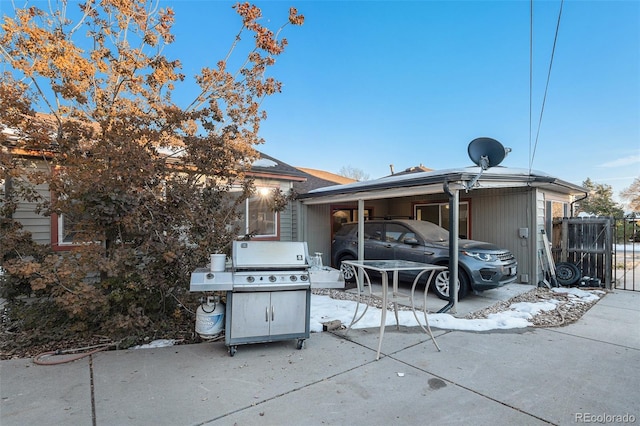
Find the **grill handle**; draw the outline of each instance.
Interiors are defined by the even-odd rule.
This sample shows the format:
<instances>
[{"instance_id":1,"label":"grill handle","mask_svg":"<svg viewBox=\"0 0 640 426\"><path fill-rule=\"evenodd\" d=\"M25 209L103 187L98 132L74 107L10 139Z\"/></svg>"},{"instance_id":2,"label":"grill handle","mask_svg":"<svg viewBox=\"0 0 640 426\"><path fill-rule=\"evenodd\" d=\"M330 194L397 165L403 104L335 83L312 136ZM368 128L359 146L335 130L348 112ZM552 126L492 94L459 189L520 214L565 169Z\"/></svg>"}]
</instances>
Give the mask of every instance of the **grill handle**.
<instances>
[{"instance_id":1,"label":"grill handle","mask_svg":"<svg viewBox=\"0 0 640 426\"><path fill-rule=\"evenodd\" d=\"M265 309L265 322L268 322L269 320L269 307L268 305Z\"/></svg>"}]
</instances>

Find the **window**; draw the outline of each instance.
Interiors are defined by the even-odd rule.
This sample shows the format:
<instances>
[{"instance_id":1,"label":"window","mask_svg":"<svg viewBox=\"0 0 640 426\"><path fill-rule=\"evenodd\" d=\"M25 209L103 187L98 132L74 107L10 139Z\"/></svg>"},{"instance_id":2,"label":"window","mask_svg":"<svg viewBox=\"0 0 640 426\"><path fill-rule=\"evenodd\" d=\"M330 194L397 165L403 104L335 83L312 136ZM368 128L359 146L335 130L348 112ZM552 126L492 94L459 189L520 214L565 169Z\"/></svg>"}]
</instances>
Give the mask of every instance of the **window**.
<instances>
[{"instance_id":1,"label":"window","mask_svg":"<svg viewBox=\"0 0 640 426\"><path fill-rule=\"evenodd\" d=\"M268 190L262 191L257 191L257 194L245 200L244 205L241 209L241 213L242 217L238 223L241 235L252 235L253 237L274 238L278 236L278 213L274 211L269 199L272 191Z\"/></svg>"},{"instance_id":2,"label":"window","mask_svg":"<svg viewBox=\"0 0 640 426\"><path fill-rule=\"evenodd\" d=\"M551 201L546 201L545 212L545 229L548 237L550 241L552 241L553 233L553 218L562 218L568 216L569 206L566 202L555 201L549 200Z\"/></svg>"},{"instance_id":3,"label":"window","mask_svg":"<svg viewBox=\"0 0 640 426\"><path fill-rule=\"evenodd\" d=\"M414 205L414 217L418 220L428 221L436 224L448 230L450 229L449 218L449 203L430 203L428 204L418 204ZM468 238L469 234L469 202L459 202L459 233L461 238Z\"/></svg>"},{"instance_id":4,"label":"window","mask_svg":"<svg viewBox=\"0 0 640 426\"><path fill-rule=\"evenodd\" d=\"M77 240L82 230L78 225L78 221L72 220L72 215L62 214L52 214L51 219L51 245L54 250L70 250L84 243ZM87 238L87 234L80 237L83 238Z\"/></svg>"},{"instance_id":5,"label":"window","mask_svg":"<svg viewBox=\"0 0 640 426\"><path fill-rule=\"evenodd\" d=\"M332 236L336 234L342 227L343 223L353 222L357 222L358 218L358 209L356 208L344 207L346 208L335 208L335 206L332 210ZM365 221L372 216L372 209L366 208L364 211L364 215Z\"/></svg>"},{"instance_id":6,"label":"window","mask_svg":"<svg viewBox=\"0 0 640 426\"><path fill-rule=\"evenodd\" d=\"M273 211L265 198L259 197L252 197L246 201L246 208L245 215L247 219L248 233L251 233L257 236L274 236L278 233L276 228L277 220L277 213Z\"/></svg>"},{"instance_id":7,"label":"window","mask_svg":"<svg viewBox=\"0 0 640 426\"><path fill-rule=\"evenodd\" d=\"M57 217L58 227L58 240L57 238L58 245L68 245L73 244L73 239L77 232L74 229L74 225L73 221L66 217L66 215L60 215Z\"/></svg>"},{"instance_id":8,"label":"window","mask_svg":"<svg viewBox=\"0 0 640 426\"><path fill-rule=\"evenodd\" d=\"M365 231L364 239L369 239L378 241L382 240L383 231L383 227L382 223L376 223L372 224L368 223L365 223L364 231Z\"/></svg>"},{"instance_id":9,"label":"window","mask_svg":"<svg viewBox=\"0 0 640 426\"><path fill-rule=\"evenodd\" d=\"M51 219L51 242L54 250L68 250L82 243L78 241L78 238L86 238L86 235L80 235L83 231L80 227L80 218L77 213L67 213L63 214L52 214ZM59 199L63 199L63 196L58 196ZM56 196L53 193L52 198Z\"/></svg>"},{"instance_id":10,"label":"window","mask_svg":"<svg viewBox=\"0 0 640 426\"><path fill-rule=\"evenodd\" d=\"M394 242L394 243L399 241L402 234L403 234L403 228L397 225L391 225L391 224L387 226L387 231L385 237L386 241L389 242Z\"/></svg>"}]
</instances>

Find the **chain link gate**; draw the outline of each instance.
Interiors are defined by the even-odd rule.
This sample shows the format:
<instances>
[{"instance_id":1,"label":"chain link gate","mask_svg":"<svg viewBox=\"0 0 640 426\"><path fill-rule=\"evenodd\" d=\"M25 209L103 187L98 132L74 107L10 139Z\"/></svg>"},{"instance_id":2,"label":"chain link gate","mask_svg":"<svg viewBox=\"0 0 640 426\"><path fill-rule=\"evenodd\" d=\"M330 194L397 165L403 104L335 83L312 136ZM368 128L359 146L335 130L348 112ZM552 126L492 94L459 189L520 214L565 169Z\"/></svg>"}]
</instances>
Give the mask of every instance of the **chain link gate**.
<instances>
[{"instance_id":1,"label":"chain link gate","mask_svg":"<svg viewBox=\"0 0 640 426\"><path fill-rule=\"evenodd\" d=\"M614 246L614 276L616 284L616 288L625 290L640 291L640 217L635 214L632 214L624 218L615 220L616 240Z\"/></svg>"}]
</instances>

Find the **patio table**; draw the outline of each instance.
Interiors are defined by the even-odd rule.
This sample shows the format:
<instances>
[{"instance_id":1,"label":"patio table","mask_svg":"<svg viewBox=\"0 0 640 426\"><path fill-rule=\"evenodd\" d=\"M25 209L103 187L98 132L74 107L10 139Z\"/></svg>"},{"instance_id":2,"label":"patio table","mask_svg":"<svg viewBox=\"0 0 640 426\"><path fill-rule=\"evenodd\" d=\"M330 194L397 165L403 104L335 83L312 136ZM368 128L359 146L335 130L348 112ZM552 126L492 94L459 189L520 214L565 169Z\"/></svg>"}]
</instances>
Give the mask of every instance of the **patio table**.
<instances>
[{"instance_id":1,"label":"patio table","mask_svg":"<svg viewBox=\"0 0 640 426\"><path fill-rule=\"evenodd\" d=\"M353 319L347 329L347 333L365 314L369 306L365 302L365 309L359 317L358 313L365 282L361 282L358 270L362 271L363 280L369 285L369 295L375 297L381 297L372 293L369 272L374 271L381 273L382 281L382 308L378 348L375 360L379 359L386 323L387 305L389 301L389 273L392 273L392 295L391 299L393 303L397 329L399 329L398 311L397 307L399 271L419 271L412 283L410 299L412 311L419 325L431 338L437 350L441 351L432 333L428 322L426 304L428 285L435 271L446 269L445 266L429 264L405 260L346 260L341 263L348 265L353 268L357 286L358 301ZM414 300L415 289L421 277L428 272L424 292L424 302L422 308L425 325L424 327L420 321L416 312Z\"/></svg>"}]
</instances>

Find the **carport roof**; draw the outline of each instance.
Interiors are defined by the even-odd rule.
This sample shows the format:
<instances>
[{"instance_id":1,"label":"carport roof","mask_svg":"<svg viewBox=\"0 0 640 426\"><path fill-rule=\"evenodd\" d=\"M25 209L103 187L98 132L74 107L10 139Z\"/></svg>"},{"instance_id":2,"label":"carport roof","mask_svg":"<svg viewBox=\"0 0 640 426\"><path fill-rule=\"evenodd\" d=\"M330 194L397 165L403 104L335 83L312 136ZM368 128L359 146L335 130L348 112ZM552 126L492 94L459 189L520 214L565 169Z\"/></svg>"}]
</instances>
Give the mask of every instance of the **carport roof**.
<instances>
[{"instance_id":1,"label":"carport roof","mask_svg":"<svg viewBox=\"0 0 640 426\"><path fill-rule=\"evenodd\" d=\"M460 184L462 188L474 180L482 171L480 167L475 166L457 169L452 169L387 176L376 180L357 182L320 188L298 196L299 200L305 204L323 204L331 202L347 202L361 199L366 200L440 193L444 192L443 185L446 181L449 185ZM588 192L585 188L560 179L540 171L496 166L482 172L473 190L504 188L531 187L540 187L569 195L583 195Z\"/></svg>"}]
</instances>

